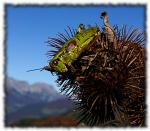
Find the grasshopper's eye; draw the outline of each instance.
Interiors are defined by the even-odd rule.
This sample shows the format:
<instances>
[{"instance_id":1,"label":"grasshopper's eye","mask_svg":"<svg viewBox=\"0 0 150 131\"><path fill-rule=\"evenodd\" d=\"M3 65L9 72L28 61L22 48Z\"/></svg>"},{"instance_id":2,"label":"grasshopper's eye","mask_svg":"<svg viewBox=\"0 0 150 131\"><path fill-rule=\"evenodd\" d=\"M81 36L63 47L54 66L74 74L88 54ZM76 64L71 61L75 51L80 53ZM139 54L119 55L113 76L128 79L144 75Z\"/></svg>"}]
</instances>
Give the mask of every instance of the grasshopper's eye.
<instances>
[{"instance_id":1,"label":"grasshopper's eye","mask_svg":"<svg viewBox=\"0 0 150 131\"><path fill-rule=\"evenodd\" d=\"M52 65L57 65L58 64L58 60L54 60L52 63Z\"/></svg>"}]
</instances>

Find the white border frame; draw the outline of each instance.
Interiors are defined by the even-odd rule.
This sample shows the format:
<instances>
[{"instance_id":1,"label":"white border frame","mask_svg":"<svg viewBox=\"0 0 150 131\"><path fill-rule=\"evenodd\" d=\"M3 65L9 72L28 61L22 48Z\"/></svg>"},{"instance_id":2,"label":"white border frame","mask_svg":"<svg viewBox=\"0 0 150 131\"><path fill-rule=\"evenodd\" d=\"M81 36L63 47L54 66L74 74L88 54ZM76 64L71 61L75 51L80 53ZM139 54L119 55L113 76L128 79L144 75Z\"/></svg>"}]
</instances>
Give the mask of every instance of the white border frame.
<instances>
[{"instance_id":1,"label":"white border frame","mask_svg":"<svg viewBox=\"0 0 150 131\"><path fill-rule=\"evenodd\" d=\"M150 120L149 121L150 115L149 111L150 99L150 90L148 84L150 81L150 71L149 66L150 68L150 63L149 59L150 53L149 51L150 47L149 43L150 41L149 35L150 29L148 23L150 23L150 17L149 19L150 13L150 7L149 0L107 0L103 1L97 0L72 0L74 1L66 0L55 0L51 1L47 0L40 0L42 1L36 0L0 0L0 88L1 86L0 95L0 130L9 130L7 131L16 130L16 131L21 130L36 130L42 131L46 130L48 131L53 129L58 131L61 130L67 130L71 129L73 131L77 129L78 130L101 130L124 130L124 129L131 130L149 130L149 126ZM75 4L73 5L79 4L83 4L81 5L88 4L130 4L134 4L132 5L139 4L143 4L147 5L146 16L146 30L147 36L146 51L147 49L146 56L146 71L147 77L146 75L147 83L146 101L147 109L146 116L147 120L146 125L148 127L142 128L33 128L35 127L27 128L19 128L5 127L4 120L4 97L4 60L6 59L4 55L4 49L5 31L5 27L4 18L5 12L4 8L5 4L15 4L13 5L20 4L37 4L41 5L46 4L59 4L57 5L64 4Z\"/></svg>"}]
</instances>

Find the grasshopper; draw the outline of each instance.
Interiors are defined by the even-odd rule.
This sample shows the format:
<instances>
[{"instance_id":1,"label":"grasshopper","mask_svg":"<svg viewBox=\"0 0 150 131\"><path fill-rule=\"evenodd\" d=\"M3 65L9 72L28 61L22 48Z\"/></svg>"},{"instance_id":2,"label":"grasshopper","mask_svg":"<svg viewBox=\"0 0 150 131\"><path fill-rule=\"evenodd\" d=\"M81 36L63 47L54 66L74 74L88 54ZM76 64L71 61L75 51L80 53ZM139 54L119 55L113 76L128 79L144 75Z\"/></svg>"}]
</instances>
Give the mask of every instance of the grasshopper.
<instances>
[{"instance_id":1,"label":"grasshopper","mask_svg":"<svg viewBox=\"0 0 150 131\"><path fill-rule=\"evenodd\" d=\"M75 60L77 60L80 55L93 44L98 35L100 35L100 32L98 27L91 26L89 28L75 34L74 37L73 37L64 43L63 47L59 50L57 54L56 53L50 62L49 62L48 66L42 67L44 68L36 69L35 70L45 70L53 72L62 73L64 73L68 71L68 69L71 69L72 72L75 72L75 69L72 64ZM29 70L29 71L33 71L34 70Z\"/></svg>"},{"instance_id":2,"label":"grasshopper","mask_svg":"<svg viewBox=\"0 0 150 131\"><path fill-rule=\"evenodd\" d=\"M64 45L60 51L55 55L51 61L50 61L48 66L44 67L44 70L52 71L60 73L63 73L68 71L68 68L71 68L71 71L74 72L75 70L75 69L72 64L81 54L83 52L94 43L94 41L99 34L99 30L98 27L89 27L88 29L81 31L83 32L78 33L73 37L65 43L64 44Z\"/></svg>"}]
</instances>

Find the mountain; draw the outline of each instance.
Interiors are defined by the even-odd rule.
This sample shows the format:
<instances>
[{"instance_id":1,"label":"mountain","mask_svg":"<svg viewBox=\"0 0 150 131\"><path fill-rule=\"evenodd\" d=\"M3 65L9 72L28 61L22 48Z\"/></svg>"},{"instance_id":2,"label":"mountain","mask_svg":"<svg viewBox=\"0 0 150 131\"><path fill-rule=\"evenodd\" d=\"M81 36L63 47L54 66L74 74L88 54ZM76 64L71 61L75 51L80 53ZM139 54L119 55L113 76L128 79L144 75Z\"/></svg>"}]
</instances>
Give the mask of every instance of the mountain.
<instances>
[{"instance_id":1,"label":"mountain","mask_svg":"<svg viewBox=\"0 0 150 131\"><path fill-rule=\"evenodd\" d=\"M25 81L16 80L12 78L8 77L7 76L5 83L5 119L6 125L9 125L21 120L28 119L32 118L30 119L39 118L37 119L43 118L49 116L59 116L69 111L72 111L74 107L75 106L73 101L69 100L64 96L60 94L51 86L47 84L43 83L36 83L31 85L29 84Z\"/></svg>"},{"instance_id":2,"label":"mountain","mask_svg":"<svg viewBox=\"0 0 150 131\"><path fill-rule=\"evenodd\" d=\"M53 87L47 84L43 83L36 83L31 85L24 81L15 80L15 79L8 77L6 79L5 86L5 90L6 98L5 96L6 109L7 113L11 113L14 112L23 107L29 105L42 102L49 102L59 98L60 97L62 97Z\"/></svg>"}]
</instances>

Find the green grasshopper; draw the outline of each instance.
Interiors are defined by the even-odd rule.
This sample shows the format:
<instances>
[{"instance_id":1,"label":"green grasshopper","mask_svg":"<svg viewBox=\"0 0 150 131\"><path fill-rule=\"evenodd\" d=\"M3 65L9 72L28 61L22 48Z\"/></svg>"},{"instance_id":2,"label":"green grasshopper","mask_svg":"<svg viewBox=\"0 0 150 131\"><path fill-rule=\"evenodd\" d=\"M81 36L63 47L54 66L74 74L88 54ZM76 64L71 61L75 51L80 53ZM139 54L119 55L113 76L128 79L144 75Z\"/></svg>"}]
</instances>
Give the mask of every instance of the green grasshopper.
<instances>
[{"instance_id":1,"label":"green grasshopper","mask_svg":"<svg viewBox=\"0 0 150 131\"><path fill-rule=\"evenodd\" d=\"M82 53L91 46L94 42L94 41L99 34L100 36L100 32L98 27L90 27L87 29L82 31L75 34L74 37L73 37L66 42L64 43L63 47L59 50L57 54L56 53L50 62L49 62L48 66L46 66L42 68L39 69L44 70L45 70L53 72L62 73L64 73L68 71L68 68L71 68L71 71L74 72L75 72L75 69L72 64L81 54ZM37 70L36 68L35 70ZM31 69L30 71L32 71Z\"/></svg>"}]
</instances>

